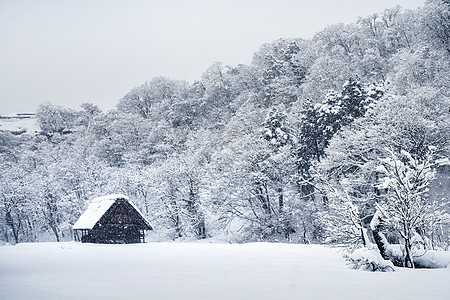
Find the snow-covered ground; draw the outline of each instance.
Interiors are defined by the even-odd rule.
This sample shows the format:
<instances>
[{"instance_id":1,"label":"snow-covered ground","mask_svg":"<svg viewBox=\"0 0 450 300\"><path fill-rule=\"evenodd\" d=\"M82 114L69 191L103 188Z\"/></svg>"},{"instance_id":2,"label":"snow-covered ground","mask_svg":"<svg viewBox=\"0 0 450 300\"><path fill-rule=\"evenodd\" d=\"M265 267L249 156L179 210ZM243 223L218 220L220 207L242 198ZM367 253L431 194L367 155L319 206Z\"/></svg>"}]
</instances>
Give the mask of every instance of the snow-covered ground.
<instances>
[{"instance_id":1,"label":"snow-covered ground","mask_svg":"<svg viewBox=\"0 0 450 300\"><path fill-rule=\"evenodd\" d=\"M25 132L28 134L33 135L39 132L40 128L38 124L37 119L32 115L28 118L19 118L17 114L12 114L5 117L10 117L8 118L0 118L0 131L9 131L18 133L19 132Z\"/></svg>"},{"instance_id":2,"label":"snow-covered ground","mask_svg":"<svg viewBox=\"0 0 450 300\"><path fill-rule=\"evenodd\" d=\"M315 245L272 244L266 243L237 244L199 243L154 243L127 245L100 245L69 242L65 243L39 243L0 247L0 299L226 299L435 299L450 299L450 269L416 270L396 268L396 272L375 273L350 269L336 249Z\"/></svg>"}]
</instances>

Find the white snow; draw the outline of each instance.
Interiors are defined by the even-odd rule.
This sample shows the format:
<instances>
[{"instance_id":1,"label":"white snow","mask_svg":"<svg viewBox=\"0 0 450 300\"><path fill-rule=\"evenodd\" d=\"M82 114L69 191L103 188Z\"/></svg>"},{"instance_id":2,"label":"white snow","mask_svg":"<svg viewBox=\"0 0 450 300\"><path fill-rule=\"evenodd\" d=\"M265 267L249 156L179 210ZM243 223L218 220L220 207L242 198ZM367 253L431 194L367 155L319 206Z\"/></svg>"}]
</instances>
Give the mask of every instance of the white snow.
<instances>
[{"instance_id":1,"label":"white snow","mask_svg":"<svg viewBox=\"0 0 450 300\"><path fill-rule=\"evenodd\" d=\"M37 119L33 117L27 118L19 118L17 114L11 114L11 115L6 116L10 118L0 118L0 130L15 132L25 132L28 134L32 135L36 134L40 132L40 128L38 124Z\"/></svg>"},{"instance_id":2,"label":"white snow","mask_svg":"<svg viewBox=\"0 0 450 300\"><path fill-rule=\"evenodd\" d=\"M74 225L72 229L92 229L99 220L114 203L117 199L121 199L130 200L127 196L120 194L111 194L95 198L92 200L87 209L80 217Z\"/></svg>"},{"instance_id":3,"label":"white snow","mask_svg":"<svg viewBox=\"0 0 450 300\"><path fill-rule=\"evenodd\" d=\"M39 243L0 247L0 298L5 299L169 299L173 300L208 299L348 299L450 299L450 269L419 270L396 268L396 272L376 273L350 269L336 249L315 245L276 244L262 243L240 244L180 243L156 243L125 245L104 245L69 242L65 243Z\"/></svg>"}]
</instances>

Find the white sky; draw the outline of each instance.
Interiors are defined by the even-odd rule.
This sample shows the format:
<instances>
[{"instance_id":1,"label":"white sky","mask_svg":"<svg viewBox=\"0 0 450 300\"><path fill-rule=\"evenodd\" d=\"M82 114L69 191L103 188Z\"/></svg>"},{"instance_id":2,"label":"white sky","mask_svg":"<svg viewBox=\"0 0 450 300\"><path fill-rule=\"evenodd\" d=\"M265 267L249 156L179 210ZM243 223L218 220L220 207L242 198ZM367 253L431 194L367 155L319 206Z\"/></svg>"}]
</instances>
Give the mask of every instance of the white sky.
<instances>
[{"instance_id":1,"label":"white sky","mask_svg":"<svg viewBox=\"0 0 450 300\"><path fill-rule=\"evenodd\" d=\"M254 0L150 0L146 1L132 0L115 1L111 0L38 0L0 0L0 114L34 111L40 103L48 102L74 108L85 102L97 104L103 110L114 108L120 98L131 89L156 76L165 76L176 79L195 80L214 62L219 61L226 65L249 64L253 55L261 44L283 37L294 37L311 38L314 33L331 24L355 22L358 18L392 7L398 4L404 8L415 8L424 4L424 0Z\"/></svg>"}]
</instances>

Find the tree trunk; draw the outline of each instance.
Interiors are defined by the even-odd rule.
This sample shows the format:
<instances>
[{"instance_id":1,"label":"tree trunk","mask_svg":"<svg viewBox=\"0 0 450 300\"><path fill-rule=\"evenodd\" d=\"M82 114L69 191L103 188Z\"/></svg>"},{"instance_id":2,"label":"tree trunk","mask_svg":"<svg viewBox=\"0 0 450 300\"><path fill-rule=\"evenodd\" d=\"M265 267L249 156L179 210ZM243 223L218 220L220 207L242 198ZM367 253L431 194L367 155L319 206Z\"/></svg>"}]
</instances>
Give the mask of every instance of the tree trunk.
<instances>
[{"instance_id":1,"label":"tree trunk","mask_svg":"<svg viewBox=\"0 0 450 300\"><path fill-rule=\"evenodd\" d=\"M193 223L196 232L197 238L202 239L206 238L206 228L203 214L199 209L199 204L198 187L195 181L191 178L189 178L189 194L188 207L187 205L188 210L191 215L194 225Z\"/></svg>"},{"instance_id":2,"label":"tree trunk","mask_svg":"<svg viewBox=\"0 0 450 300\"><path fill-rule=\"evenodd\" d=\"M361 235L362 241L364 247L365 247L370 244L370 242L367 235L367 230L362 225L360 231L361 231Z\"/></svg>"},{"instance_id":3,"label":"tree trunk","mask_svg":"<svg viewBox=\"0 0 450 300\"><path fill-rule=\"evenodd\" d=\"M19 243L18 238L18 231L15 225L10 211L6 211L6 224L10 227L13 234L14 239L16 244Z\"/></svg>"},{"instance_id":4,"label":"tree trunk","mask_svg":"<svg viewBox=\"0 0 450 300\"><path fill-rule=\"evenodd\" d=\"M372 234L379 250L381 256L386 260L390 260L394 265L394 266L401 267L405 264L402 258L395 255L395 253L390 249L390 245L387 240L383 233L381 232L380 227L381 226L377 226L372 232Z\"/></svg>"},{"instance_id":5,"label":"tree trunk","mask_svg":"<svg viewBox=\"0 0 450 300\"><path fill-rule=\"evenodd\" d=\"M206 237L206 228L204 219L203 219L199 222L198 227L198 237L201 239L205 239Z\"/></svg>"},{"instance_id":6,"label":"tree trunk","mask_svg":"<svg viewBox=\"0 0 450 300\"><path fill-rule=\"evenodd\" d=\"M412 268L414 268L414 264L412 254L411 252L412 248L411 242L412 232L411 228L407 224L405 221L403 224L403 230L402 235L404 239L405 255L404 259L404 263L405 267Z\"/></svg>"},{"instance_id":7,"label":"tree trunk","mask_svg":"<svg viewBox=\"0 0 450 300\"><path fill-rule=\"evenodd\" d=\"M278 200L279 204L279 208L280 212L283 211L284 204L283 193L282 187L279 187L277 190L278 194L279 194L278 198L279 198Z\"/></svg>"},{"instance_id":8,"label":"tree trunk","mask_svg":"<svg viewBox=\"0 0 450 300\"><path fill-rule=\"evenodd\" d=\"M174 207L174 211L172 213L172 221L173 219L176 235L176 237L182 237L182 231L180 219L178 210L178 206L174 198L172 200L172 206Z\"/></svg>"},{"instance_id":9,"label":"tree trunk","mask_svg":"<svg viewBox=\"0 0 450 300\"><path fill-rule=\"evenodd\" d=\"M44 210L44 215L46 215L47 220L50 227L55 235L57 242L60 242L60 231L58 227L58 207L56 203L56 198L51 194L49 194L45 197L47 198L46 207L46 213Z\"/></svg>"},{"instance_id":10,"label":"tree trunk","mask_svg":"<svg viewBox=\"0 0 450 300\"><path fill-rule=\"evenodd\" d=\"M411 268L415 268L413 259L411 249L411 242L409 238L406 238L405 241L405 260L404 258L405 267Z\"/></svg>"},{"instance_id":11,"label":"tree trunk","mask_svg":"<svg viewBox=\"0 0 450 300\"><path fill-rule=\"evenodd\" d=\"M59 230L56 226L52 225L50 225L51 228L56 238L57 242L60 242L60 235Z\"/></svg>"},{"instance_id":12,"label":"tree trunk","mask_svg":"<svg viewBox=\"0 0 450 300\"><path fill-rule=\"evenodd\" d=\"M256 197L258 198L261 203L262 207L267 215L271 215L271 210L269 197L267 189L267 187L265 184L257 183L257 190L256 188L257 193Z\"/></svg>"},{"instance_id":13,"label":"tree trunk","mask_svg":"<svg viewBox=\"0 0 450 300\"><path fill-rule=\"evenodd\" d=\"M34 242L38 241L37 240L37 235L34 226L33 222L31 221L29 216L26 217L26 222L28 234L28 240Z\"/></svg>"},{"instance_id":14,"label":"tree trunk","mask_svg":"<svg viewBox=\"0 0 450 300\"><path fill-rule=\"evenodd\" d=\"M391 260L391 258L388 254L388 248L387 241L383 233L382 233L378 227L376 229L372 231L375 242L379 250L381 256L386 260Z\"/></svg>"},{"instance_id":15,"label":"tree trunk","mask_svg":"<svg viewBox=\"0 0 450 300\"><path fill-rule=\"evenodd\" d=\"M309 244L311 243L307 235L307 228L304 221L302 221L303 233L303 240L304 244Z\"/></svg>"},{"instance_id":16,"label":"tree trunk","mask_svg":"<svg viewBox=\"0 0 450 300\"><path fill-rule=\"evenodd\" d=\"M9 244L8 230L7 226L4 226L4 238L6 242L7 243Z\"/></svg>"}]
</instances>

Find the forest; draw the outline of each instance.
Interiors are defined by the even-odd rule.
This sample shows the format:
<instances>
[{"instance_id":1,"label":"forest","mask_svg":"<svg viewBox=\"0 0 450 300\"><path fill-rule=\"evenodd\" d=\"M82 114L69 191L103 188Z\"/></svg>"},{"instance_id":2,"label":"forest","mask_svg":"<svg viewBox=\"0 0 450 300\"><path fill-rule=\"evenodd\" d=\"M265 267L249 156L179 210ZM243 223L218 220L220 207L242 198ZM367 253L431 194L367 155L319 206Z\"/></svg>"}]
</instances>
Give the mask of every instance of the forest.
<instances>
[{"instance_id":1,"label":"forest","mask_svg":"<svg viewBox=\"0 0 450 300\"><path fill-rule=\"evenodd\" d=\"M193 83L162 77L153 78L131 90L119 100L114 111L101 111L94 103L86 103L76 110L44 102L35 113L41 131L34 135L0 131L0 242L5 243L37 242L46 240L65 241L73 239L72 227L92 198L111 193L122 193L130 197L155 227L154 240L219 238L234 243L262 241L292 243L324 243L352 245L376 244L382 256L400 265L413 266L415 249L448 250L450 217L450 2L446 0L430 0L414 11L396 7L362 18L352 24L337 24L324 28L311 39L283 38L260 46L249 65L228 66L215 62ZM395 254L390 244L402 244L402 255Z\"/></svg>"}]
</instances>

